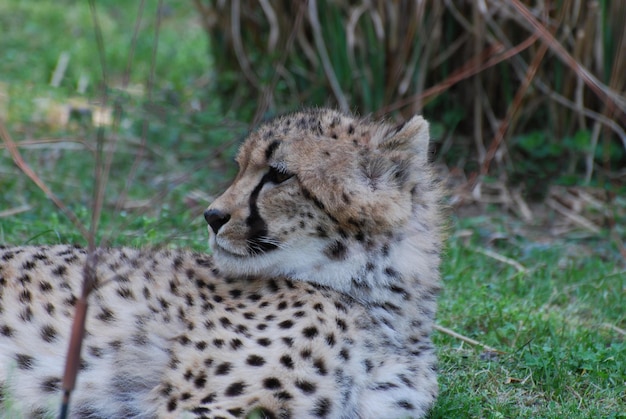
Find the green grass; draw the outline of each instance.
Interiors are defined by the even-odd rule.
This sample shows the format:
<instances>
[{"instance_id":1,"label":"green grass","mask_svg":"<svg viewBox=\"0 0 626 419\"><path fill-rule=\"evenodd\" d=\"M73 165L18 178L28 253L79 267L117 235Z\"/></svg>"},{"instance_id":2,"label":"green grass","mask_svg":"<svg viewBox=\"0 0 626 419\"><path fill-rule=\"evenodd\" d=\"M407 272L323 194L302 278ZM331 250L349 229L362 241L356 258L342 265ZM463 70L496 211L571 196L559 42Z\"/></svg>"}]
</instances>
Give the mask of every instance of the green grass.
<instances>
[{"instance_id":1,"label":"green grass","mask_svg":"<svg viewBox=\"0 0 626 419\"><path fill-rule=\"evenodd\" d=\"M498 214L454 221L442 269L443 287L438 318L439 324L500 351L491 354L440 332L434 333L440 359L440 398L430 418L626 418L626 342L621 330L626 329L626 267L606 238L573 236L557 240L534 239L511 220ZM218 100L199 84L210 72L205 35L193 19L193 11L174 3L166 10L160 34L153 99L148 105L146 96L133 97L113 86L123 77L136 13L135 2L97 2L104 43L111 99L123 110L118 124L104 129L104 140L118 139L98 234L111 245L187 247L202 251L207 250L207 231L200 212L223 187L235 166L227 161L245 126L224 122L227 115L218 114ZM88 3L32 2L6 0L0 4L0 80L9 92L8 126L16 141L48 139L52 141L20 148L25 159L86 225L90 223L97 130L79 119L63 127L50 126L38 119L35 99L48 96L61 103L79 95L74 89L81 73L91 80L84 99L97 98L101 69L97 56ZM0 244L49 243L87 243L77 230L13 164L6 149L0 148L0 219ZM150 72L156 2L147 2L130 77L131 82L145 84ZM67 74L59 89L48 86L58 55L65 50L72 54ZM116 208L143 138L148 141L121 208ZM525 271L490 257L487 249L523 265ZM134 207L155 198L138 210Z\"/></svg>"},{"instance_id":2,"label":"green grass","mask_svg":"<svg viewBox=\"0 0 626 419\"><path fill-rule=\"evenodd\" d=\"M493 354L478 347L472 347L442 333L435 336L439 350L441 374L441 397L431 417L514 418L626 418L626 344L623 332L626 327L626 268L616 252L598 240L582 243L570 239L541 244L518 237L496 247L486 244L485 236L508 226L503 219L483 218L461 220L465 239L452 235L443 268L444 289L440 300L439 323L502 352ZM527 270L522 271L483 253L484 248L520 263Z\"/></svg>"}]
</instances>

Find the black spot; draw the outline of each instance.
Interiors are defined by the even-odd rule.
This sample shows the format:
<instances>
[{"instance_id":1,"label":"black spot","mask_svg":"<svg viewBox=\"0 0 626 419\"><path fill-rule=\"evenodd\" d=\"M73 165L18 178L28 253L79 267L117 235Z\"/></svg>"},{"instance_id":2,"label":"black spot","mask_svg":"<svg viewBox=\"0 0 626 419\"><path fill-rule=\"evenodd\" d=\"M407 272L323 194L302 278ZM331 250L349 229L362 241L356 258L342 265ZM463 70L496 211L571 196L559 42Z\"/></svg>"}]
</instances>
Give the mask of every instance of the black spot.
<instances>
[{"instance_id":1,"label":"black spot","mask_svg":"<svg viewBox=\"0 0 626 419\"><path fill-rule=\"evenodd\" d=\"M345 305L340 302L336 301L334 304L336 309L345 313L349 312Z\"/></svg>"},{"instance_id":2,"label":"black spot","mask_svg":"<svg viewBox=\"0 0 626 419\"><path fill-rule=\"evenodd\" d=\"M398 271L391 267L387 267L384 271L385 275L386 275L393 278L397 278L400 276Z\"/></svg>"},{"instance_id":3,"label":"black spot","mask_svg":"<svg viewBox=\"0 0 626 419\"><path fill-rule=\"evenodd\" d=\"M258 301L263 297L259 294L257 293L253 293L247 296L248 299L254 302Z\"/></svg>"},{"instance_id":4,"label":"black spot","mask_svg":"<svg viewBox=\"0 0 626 419\"><path fill-rule=\"evenodd\" d=\"M265 359L260 356L256 355L251 355L246 359L246 363L251 366L261 366L265 364L266 363Z\"/></svg>"},{"instance_id":5,"label":"black spot","mask_svg":"<svg viewBox=\"0 0 626 419\"><path fill-rule=\"evenodd\" d=\"M179 270L181 267L183 263L183 261L182 257L178 256L174 257L173 266L175 270Z\"/></svg>"},{"instance_id":6,"label":"black spot","mask_svg":"<svg viewBox=\"0 0 626 419\"><path fill-rule=\"evenodd\" d=\"M234 408L232 409L228 409L227 412L232 415L236 417L240 417L243 413L243 409L241 408Z\"/></svg>"},{"instance_id":7,"label":"black spot","mask_svg":"<svg viewBox=\"0 0 626 419\"><path fill-rule=\"evenodd\" d=\"M382 390L388 390L399 387L395 384L390 382L379 382L381 383L377 383L373 386L373 390L379 391Z\"/></svg>"},{"instance_id":8,"label":"black spot","mask_svg":"<svg viewBox=\"0 0 626 419\"><path fill-rule=\"evenodd\" d=\"M14 329L7 325L2 325L0 328L0 334L7 337L12 337L14 333Z\"/></svg>"},{"instance_id":9,"label":"black spot","mask_svg":"<svg viewBox=\"0 0 626 419\"><path fill-rule=\"evenodd\" d=\"M115 318L115 317L112 311L112 310L109 309L105 307L106 308L102 308L102 311L95 317L98 319L104 322L110 322L116 319Z\"/></svg>"},{"instance_id":10,"label":"black spot","mask_svg":"<svg viewBox=\"0 0 626 419\"><path fill-rule=\"evenodd\" d=\"M121 287L116 290L116 291L119 296L125 299L130 300L135 300L135 298L134 294L131 289L130 289L126 287Z\"/></svg>"},{"instance_id":11,"label":"black spot","mask_svg":"<svg viewBox=\"0 0 626 419\"><path fill-rule=\"evenodd\" d=\"M413 382L405 375L403 374L399 374L398 376L406 386L413 389L415 386Z\"/></svg>"},{"instance_id":12,"label":"black spot","mask_svg":"<svg viewBox=\"0 0 626 419\"><path fill-rule=\"evenodd\" d=\"M178 294L178 285L175 281L171 280L169 281L170 291L171 293L177 296Z\"/></svg>"},{"instance_id":13,"label":"black spot","mask_svg":"<svg viewBox=\"0 0 626 419\"><path fill-rule=\"evenodd\" d=\"M198 257L195 260L198 265L204 267L211 267L212 265L211 259Z\"/></svg>"},{"instance_id":14,"label":"black spot","mask_svg":"<svg viewBox=\"0 0 626 419\"><path fill-rule=\"evenodd\" d=\"M310 349L306 348L300 352L301 357L304 359L309 359L311 356L312 352Z\"/></svg>"},{"instance_id":15,"label":"black spot","mask_svg":"<svg viewBox=\"0 0 626 419\"><path fill-rule=\"evenodd\" d=\"M174 390L174 388L171 384L166 382L161 386L161 390L159 390L159 393L161 393L161 396L165 396L166 397L172 394L172 390Z\"/></svg>"},{"instance_id":16,"label":"black spot","mask_svg":"<svg viewBox=\"0 0 626 419\"><path fill-rule=\"evenodd\" d=\"M16 354L16 358L17 364L19 369L26 370L32 370L34 361L33 357L25 354Z\"/></svg>"},{"instance_id":17,"label":"black spot","mask_svg":"<svg viewBox=\"0 0 626 419\"><path fill-rule=\"evenodd\" d=\"M323 376L327 374L327 368L326 368L324 360L321 358L317 358L313 363L313 364L316 369L318 374Z\"/></svg>"},{"instance_id":18,"label":"black spot","mask_svg":"<svg viewBox=\"0 0 626 419\"><path fill-rule=\"evenodd\" d=\"M389 257L390 248L389 244L385 244L381 249L383 256L387 257L388 255Z\"/></svg>"},{"instance_id":19,"label":"black spot","mask_svg":"<svg viewBox=\"0 0 626 419\"><path fill-rule=\"evenodd\" d=\"M294 343L294 339L290 337L283 337L281 339L286 346L291 347L292 347Z\"/></svg>"},{"instance_id":20,"label":"black spot","mask_svg":"<svg viewBox=\"0 0 626 419\"><path fill-rule=\"evenodd\" d=\"M167 410L170 412L174 411L176 409L177 405L177 400L173 397L169 399L167 406Z\"/></svg>"},{"instance_id":21,"label":"black spot","mask_svg":"<svg viewBox=\"0 0 626 419\"><path fill-rule=\"evenodd\" d=\"M304 329L303 328L302 334L307 338L312 339L316 336L318 335L318 330L315 326L311 326Z\"/></svg>"},{"instance_id":22,"label":"black spot","mask_svg":"<svg viewBox=\"0 0 626 419\"><path fill-rule=\"evenodd\" d=\"M350 354L347 348L342 348L340 351L339 355L346 361L350 359Z\"/></svg>"},{"instance_id":23,"label":"black spot","mask_svg":"<svg viewBox=\"0 0 626 419\"><path fill-rule=\"evenodd\" d=\"M121 348L122 344L123 343L119 340L114 340L110 342L109 341L109 346L114 350L118 350Z\"/></svg>"},{"instance_id":24,"label":"black spot","mask_svg":"<svg viewBox=\"0 0 626 419\"><path fill-rule=\"evenodd\" d=\"M102 357L103 353L103 351L100 347L94 346L88 346L87 350L90 355L96 358L98 358Z\"/></svg>"},{"instance_id":25,"label":"black spot","mask_svg":"<svg viewBox=\"0 0 626 419\"><path fill-rule=\"evenodd\" d=\"M259 338L258 340L257 338L257 343L262 346L266 347L271 345L271 340L267 338Z\"/></svg>"},{"instance_id":26,"label":"black spot","mask_svg":"<svg viewBox=\"0 0 626 419\"><path fill-rule=\"evenodd\" d=\"M229 319L225 317L221 317L219 320L222 327L227 328L232 324L230 320Z\"/></svg>"},{"instance_id":27,"label":"black spot","mask_svg":"<svg viewBox=\"0 0 626 419\"><path fill-rule=\"evenodd\" d=\"M199 416L200 417L208 417L208 414L212 411L208 408L204 407L196 407L192 409L191 408L191 413L193 413Z\"/></svg>"},{"instance_id":28,"label":"black spot","mask_svg":"<svg viewBox=\"0 0 626 419\"><path fill-rule=\"evenodd\" d=\"M285 391L281 391L274 394L275 397L280 400L291 400L293 397L289 392Z\"/></svg>"},{"instance_id":29,"label":"black spot","mask_svg":"<svg viewBox=\"0 0 626 419\"><path fill-rule=\"evenodd\" d=\"M317 400L314 407L313 414L315 417L322 418L327 417L331 411L331 405L332 407L331 401L327 398L322 398L318 400Z\"/></svg>"},{"instance_id":30,"label":"black spot","mask_svg":"<svg viewBox=\"0 0 626 419\"><path fill-rule=\"evenodd\" d=\"M240 324L238 326L237 324L236 330L235 328L236 333L241 334L245 336L249 336L248 330L247 326Z\"/></svg>"},{"instance_id":31,"label":"black spot","mask_svg":"<svg viewBox=\"0 0 626 419\"><path fill-rule=\"evenodd\" d=\"M78 299L77 298L75 295L71 295L71 296L67 298L63 301L64 305L74 307ZM62 282L61 287L65 286L64 285Z\"/></svg>"},{"instance_id":32,"label":"black spot","mask_svg":"<svg viewBox=\"0 0 626 419\"><path fill-rule=\"evenodd\" d=\"M22 320L26 322L30 322L32 319L32 311L30 307L31 306L27 306L20 314L19 316Z\"/></svg>"},{"instance_id":33,"label":"black spot","mask_svg":"<svg viewBox=\"0 0 626 419\"><path fill-rule=\"evenodd\" d=\"M83 371L87 370L91 367L88 362L81 358L79 363L78 368L79 371Z\"/></svg>"},{"instance_id":34,"label":"black spot","mask_svg":"<svg viewBox=\"0 0 626 419\"><path fill-rule=\"evenodd\" d=\"M294 365L293 360L289 355L282 355L280 359L281 364L290 369L294 369Z\"/></svg>"},{"instance_id":35,"label":"black spot","mask_svg":"<svg viewBox=\"0 0 626 419\"><path fill-rule=\"evenodd\" d=\"M313 306L314 310L315 310L319 312L323 312L324 310L323 304L321 303L317 303Z\"/></svg>"},{"instance_id":36,"label":"black spot","mask_svg":"<svg viewBox=\"0 0 626 419\"><path fill-rule=\"evenodd\" d=\"M29 290L25 289L20 293L19 297L19 301L23 303L26 303L31 301L32 297L32 295Z\"/></svg>"},{"instance_id":37,"label":"black spot","mask_svg":"<svg viewBox=\"0 0 626 419\"><path fill-rule=\"evenodd\" d=\"M41 281L39 284L39 288L41 291L42 292L50 292L52 289L52 285L47 281Z\"/></svg>"},{"instance_id":38,"label":"black spot","mask_svg":"<svg viewBox=\"0 0 626 419\"><path fill-rule=\"evenodd\" d=\"M371 372L373 368L373 364L371 360L367 359L366 358L363 362L365 369L367 373Z\"/></svg>"},{"instance_id":39,"label":"black spot","mask_svg":"<svg viewBox=\"0 0 626 419\"><path fill-rule=\"evenodd\" d=\"M161 297L160 296L157 300L159 303L161 307L164 311L168 309L170 305L170 303L166 301L166 300Z\"/></svg>"},{"instance_id":40,"label":"black spot","mask_svg":"<svg viewBox=\"0 0 626 419\"><path fill-rule=\"evenodd\" d=\"M242 291L238 289L231 289L229 292L230 296L234 299L240 298L242 294Z\"/></svg>"},{"instance_id":41,"label":"black spot","mask_svg":"<svg viewBox=\"0 0 626 419\"><path fill-rule=\"evenodd\" d=\"M277 309L279 310L283 310L286 309L288 305L286 301L282 301L277 305Z\"/></svg>"},{"instance_id":42,"label":"black spot","mask_svg":"<svg viewBox=\"0 0 626 419\"><path fill-rule=\"evenodd\" d=\"M347 326L346 322L342 319L338 318L336 318L336 323L339 328L343 331L345 331L347 330Z\"/></svg>"},{"instance_id":43,"label":"black spot","mask_svg":"<svg viewBox=\"0 0 626 419\"><path fill-rule=\"evenodd\" d=\"M203 404L207 404L212 403L214 402L217 396L217 394L215 393L209 393L208 395L203 398L202 398L200 402Z\"/></svg>"},{"instance_id":44,"label":"black spot","mask_svg":"<svg viewBox=\"0 0 626 419\"><path fill-rule=\"evenodd\" d=\"M237 396L243 394L244 391L247 386L244 382L240 381L233 383L229 386L226 389L224 394L229 397L232 397Z\"/></svg>"},{"instance_id":45,"label":"black spot","mask_svg":"<svg viewBox=\"0 0 626 419\"><path fill-rule=\"evenodd\" d=\"M44 393L52 393L56 392L60 389L60 385L61 381L60 378L56 377L48 377L41 383L40 388Z\"/></svg>"},{"instance_id":46,"label":"black spot","mask_svg":"<svg viewBox=\"0 0 626 419\"><path fill-rule=\"evenodd\" d=\"M22 268L25 270L30 270L34 268L35 268L36 264L34 261L27 261L23 263Z\"/></svg>"},{"instance_id":47,"label":"black spot","mask_svg":"<svg viewBox=\"0 0 626 419\"><path fill-rule=\"evenodd\" d=\"M195 388L204 388L204 386L206 383L206 375L203 371L199 372L197 377L193 380L193 385L197 387Z\"/></svg>"},{"instance_id":48,"label":"black spot","mask_svg":"<svg viewBox=\"0 0 626 419\"><path fill-rule=\"evenodd\" d=\"M269 390L273 390L278 389L282 387L282 385L279 379L274 377L268 377L263 380L263 387Z\"/></svg>"},{"instance_id":49,"label":"black spot","mask_svg":"<svg viewBox=\"0 0 626 419\"><path fill-rule=\"evenodd\" d=\"M215 374L218 375L227 375L232 369L232 364L228 362L224 362L216 367Z\"/></svg>"},{"instance_id":50,"label":"black spot","mask_svg":"<svg viewBox=\"0 0 626 419\"><path fill-rule=\"evenodd\" d=\"M291 328L294 324L294 322L290 320L286 320L279 323L278 322L278 326L282 329L287 329Z\"/></svg>"},{"instance_id":51,"label":"black spot","mask_svg":"<svg viewBox=\"0 0 626 419\"><path fill-rule=\"evenodd\" d=\"M300 389L303 393L307 394L311 394L315 393L316 389L316 385L315 384L308 381L302 380L298 380L295 382L295 386Z\"/></svg>"},{"instance_id":52,"label":"black spot","mask_svg":"<svg viewBox=\"0 0 626 419\"><path fill-rule=\"evenodd\" d=\"M207 347L207 343L204 341L197 341L195 345L196 349L202 351Z\"/></svg>"},{"instance_id":53,"label":"black spot","mask_svg":"<svg viewBox=\"0 0 626 419\"><path fill-rule=\"evenodd\" d=\"M336 342L335 337L333 333L330 333L326 335L326 342L330 347L334 347L334 346Z\"/></svg>"},{"instance_id":54,"label":"black spot","mask_svg":"<svg viewBox=\"0 0 626 419\"><path fill-rule=\"evenodd\" d=\"M57 334L57 332L55 328L50 325L46 325L41 329L40 334L41 338L46 342L50 343L56 340Z\"/></svg>"},{"instance_id":55,"label":"black spot","mask_svg":"<svg viewBox=\"0 0 626 419\"><path fill-rule=\"evenodd\" d=\"M407 410L412 410L416 407L413 406L413 404L406 400L401 400L397 402L396 401L396 405L401 408Z\"/></svg>"},{"instance_id":56,"label":"black spot","mask_svg":"<svg viewBox=\"0 0 626 419\"><path fill-rule=\"evenodd\" d=\"M340 241L335 241L327 247L324 251L326 256L333 260L344 260L347 255L347 248L345 244Z\"/></svg>"},{"instance_id":57,"label":"black spot","mask_svg":"<svg viewBox=\"0 0 626 419\"><path fill-rule=\"evenodd\" d=\"M60 265L58 266L52 270L52 274L56 276L62 277L63 276L67 273L67 267L62 265Z\"/></svg>"},{"instance_id":58,"label":"black spot","mask_svg":"<svg viewBox=\"0 0 626 419\"><path fill-rule=\"evenodd\" d=\"M243 344L244 343L240 340L241 339L235 338L230 341L230 347L234 350L236 350L240 348Z\"/></svg>"}]
</instances>

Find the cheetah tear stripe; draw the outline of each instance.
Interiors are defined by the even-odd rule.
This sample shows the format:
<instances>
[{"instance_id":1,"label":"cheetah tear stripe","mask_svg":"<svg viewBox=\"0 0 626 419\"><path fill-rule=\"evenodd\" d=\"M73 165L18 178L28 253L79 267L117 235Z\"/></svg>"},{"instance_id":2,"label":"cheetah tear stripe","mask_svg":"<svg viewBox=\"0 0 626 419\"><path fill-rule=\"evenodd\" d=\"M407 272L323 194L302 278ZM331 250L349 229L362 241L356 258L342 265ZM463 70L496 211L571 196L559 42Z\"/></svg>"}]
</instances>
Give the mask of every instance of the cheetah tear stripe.
<instances>
[{"instance_id":1,"label":"cheetah tear stripe","mask_svg":"<svg viewBox=\"0 0 626 419\"><path fill-rule=\"evenodd\" d=\"M418 116L399 126L358 118L327 109L315 109L284 116L263 125L247 137L236 158L241 169L230 187L206 211L213 256L181 250L98 249L97 283L91 296L77 386L71 400L72 418L93 418L242 418L256 410L269 418L421 418L427 414L437 395L436 360L430 337L436 309L441 241L440 195L428 162L428 123ZM70 245L0 247L0 397L27 418L56 412L73 313L80 291L86 250Z\"/></svg>"}]
</instances>

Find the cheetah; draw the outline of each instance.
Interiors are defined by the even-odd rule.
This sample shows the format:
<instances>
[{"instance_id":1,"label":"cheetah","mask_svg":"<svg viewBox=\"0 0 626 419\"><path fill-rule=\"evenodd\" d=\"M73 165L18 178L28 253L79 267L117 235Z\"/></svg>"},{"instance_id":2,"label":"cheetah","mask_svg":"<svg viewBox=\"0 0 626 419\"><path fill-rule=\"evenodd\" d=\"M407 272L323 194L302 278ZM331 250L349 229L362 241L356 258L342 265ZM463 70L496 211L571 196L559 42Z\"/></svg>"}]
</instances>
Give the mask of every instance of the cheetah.
<instances>
[{"instance_id":1,"label":"cheetah","mask_svg":"<svg viewBox=\"0 0 626 419\"><path fill-rule=\"evenodd\" d=\"M438 291L442 230L440 192L428 161L429 124L419 115L400 125L357 117L327 109L313 109L279 117L255 129L242 144L236 158L240 169L231 186L204 211L212 255L183 250L115 248L100 248L94 252L96 284L91 294L76 391L71 394L71 418L243 418L255 412L266 418L420 418L425 416L437 397L436 356L431 339ZM88 251L75 245L0 247L0 394L27 417L41 416L58 406L65 354Z\"/></svg>"}]
</instances>

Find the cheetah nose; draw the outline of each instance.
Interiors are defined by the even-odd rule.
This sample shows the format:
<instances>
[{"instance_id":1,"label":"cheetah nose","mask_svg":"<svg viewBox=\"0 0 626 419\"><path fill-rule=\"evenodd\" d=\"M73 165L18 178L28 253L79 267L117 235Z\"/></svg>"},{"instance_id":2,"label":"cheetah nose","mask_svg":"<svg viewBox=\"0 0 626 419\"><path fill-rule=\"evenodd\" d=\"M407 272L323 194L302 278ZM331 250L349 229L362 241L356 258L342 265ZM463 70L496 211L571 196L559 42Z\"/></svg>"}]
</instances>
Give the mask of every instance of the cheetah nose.
<instances>
[{"instance_id":1,"label":"cheetah nose","mask_svg":"<svg viewBox=\"0 0 626 419\"><path fill-rule=\"evenodd\" d=\"M210 226L214 233L217 234L220 228L229 221L231 217L230 214L226 214L216 209L207 209L204 213L204 217L206 221Z\"/></svg>"}]
</instances>

